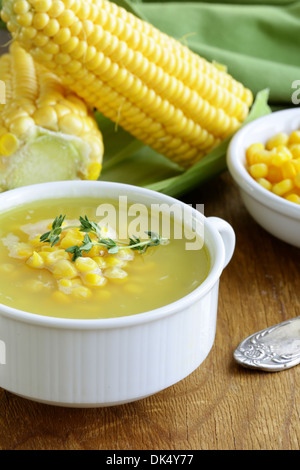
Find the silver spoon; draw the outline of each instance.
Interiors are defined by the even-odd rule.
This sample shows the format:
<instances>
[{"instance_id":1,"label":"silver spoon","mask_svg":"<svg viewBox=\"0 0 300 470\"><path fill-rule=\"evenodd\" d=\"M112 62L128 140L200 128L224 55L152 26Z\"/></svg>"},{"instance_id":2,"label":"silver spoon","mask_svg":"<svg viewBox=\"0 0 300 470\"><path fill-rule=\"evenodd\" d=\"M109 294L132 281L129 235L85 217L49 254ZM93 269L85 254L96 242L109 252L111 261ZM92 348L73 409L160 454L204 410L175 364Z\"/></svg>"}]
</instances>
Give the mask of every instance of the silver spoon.
<instances>
[{"instance_id":1,"label":"silver spoon","mask_svg":"<svg viewBox=\"0 0 300 470\"><path fill-rule=\"evenodd\" d=\"M300 363L300 316L280 323L255 333L251 335L242 341L234 352L234 359L241 365L247 368L257 369L274 372L281 371L295 366Z\"/></svg>"}]
</instances>

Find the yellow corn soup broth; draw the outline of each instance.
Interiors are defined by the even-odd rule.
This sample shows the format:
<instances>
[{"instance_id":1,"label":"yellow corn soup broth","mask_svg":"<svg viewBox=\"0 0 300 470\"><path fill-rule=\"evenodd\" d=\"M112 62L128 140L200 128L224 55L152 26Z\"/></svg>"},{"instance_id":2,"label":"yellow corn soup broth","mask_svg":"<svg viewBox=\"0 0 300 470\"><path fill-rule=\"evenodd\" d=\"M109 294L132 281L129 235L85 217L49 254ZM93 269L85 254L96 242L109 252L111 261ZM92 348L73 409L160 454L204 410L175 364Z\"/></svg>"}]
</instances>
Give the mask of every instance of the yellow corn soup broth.
<instances>
[{"instance_id":1,"label":"yellow corn soup broth","mask_svg":"<svg viewBox=\"0 0 300 470\"><path fill-rule=\"evenodd\" d=\"M48 230L56 216L61 214L66 215L66 221L76 220L79 226L79 216L86 216L91 220L101 224L96 215L96 209L103 200L70 198L63 201L54 199L22 206L0 215L0 303L18 309L37 314L55 317L81 319L109 318L136 314L155 309L173 302L190 293L204 281L209 271L209 255L205 245L199 250L186 250L186 238L176 239L171 236L167 243L149 247L144 254L126 247L117 254L109 255L103 247L95 248L72 262L72 254L65 251L66 246L74 245L74 233L63 232L61 236L61 247L58 243L52 249L50 243L40 243L40 236ZM41 259L49 261L49 256L63 259L62 263L51 270L38 264ZM92 263L91 272L80 271L76 274L76 263L80 267L80 260L85 270L85 264ZM63 264L63 273L58 269ZM64 272L66 262L68 270Z\"/></svg>"}]
</instances>

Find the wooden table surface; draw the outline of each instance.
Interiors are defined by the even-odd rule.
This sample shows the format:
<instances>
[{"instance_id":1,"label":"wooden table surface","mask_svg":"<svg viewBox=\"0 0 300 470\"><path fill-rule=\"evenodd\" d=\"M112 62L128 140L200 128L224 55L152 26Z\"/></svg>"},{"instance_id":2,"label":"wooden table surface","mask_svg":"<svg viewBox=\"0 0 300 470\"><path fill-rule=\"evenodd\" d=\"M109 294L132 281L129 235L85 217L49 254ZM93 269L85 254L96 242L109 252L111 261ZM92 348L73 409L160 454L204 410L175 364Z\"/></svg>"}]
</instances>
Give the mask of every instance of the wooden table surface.
<instances>
[{"instance_id":1,"label":"wooden table surface","mask_svg":"<svg viewBox=\"0 0 300 470\"><path fill-rule=\"evenodd\" d=\"M148 398L132 403L108 408L82 409L63 408L36 403L16 396L0 388L0 450L7 450L167 450L300 450L300 366L278 373L259 372L240 367L233 361L233 351L242 339L252 333L300 314L300 250L275 239L256 224L243 207L238 191L229 174L225 173L219 177L184 197L187 203L204 204L205 215L221 217L230 223L236 232L237 244L233 259L221 275L217 328L214 346L205 362L189 376L177 384Z\"/></svg>"}]
</instances>

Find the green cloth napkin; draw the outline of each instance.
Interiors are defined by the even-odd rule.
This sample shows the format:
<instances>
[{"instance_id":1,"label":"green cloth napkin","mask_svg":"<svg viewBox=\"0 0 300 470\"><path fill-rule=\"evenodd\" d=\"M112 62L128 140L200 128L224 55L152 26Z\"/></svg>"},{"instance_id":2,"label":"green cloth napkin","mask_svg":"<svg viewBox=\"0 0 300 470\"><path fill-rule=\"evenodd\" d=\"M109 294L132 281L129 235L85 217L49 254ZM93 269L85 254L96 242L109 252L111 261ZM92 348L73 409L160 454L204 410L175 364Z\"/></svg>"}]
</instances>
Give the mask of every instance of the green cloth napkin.
<instances>
[{"instance_id":1,"label":"green cloth napkin","mask_svg":"<svg viewBox=\"0 0 300 470\"><path fill-rule=\"evenodd\" d=\"M194 1L181 1L115 0L116 3L187 45L195 52L210 61L214 61L226 65L229 73L252 90L256 100L247 122L269 113L272 110L294 106L291 96L300 96L294 88L300 80L300 0L293 1L283 0L246 0ZM96 111L96 118L103 133L105 148L104 168L100 180L117 181L146 187L178 197L226 170L226 152L229 140L223 143L216 149L187 171L183 170L141 143Z\"/></svg>"}]
</instances>

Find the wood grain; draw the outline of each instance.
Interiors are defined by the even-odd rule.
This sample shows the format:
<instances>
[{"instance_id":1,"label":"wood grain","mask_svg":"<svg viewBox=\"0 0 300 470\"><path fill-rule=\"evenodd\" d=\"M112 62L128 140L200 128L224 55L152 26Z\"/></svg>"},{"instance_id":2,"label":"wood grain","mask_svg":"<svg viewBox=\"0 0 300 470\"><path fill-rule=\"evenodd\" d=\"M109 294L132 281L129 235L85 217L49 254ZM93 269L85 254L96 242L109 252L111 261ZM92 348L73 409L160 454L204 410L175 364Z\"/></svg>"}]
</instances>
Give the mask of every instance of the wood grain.
<instances>
[{"instance_id":1,"label":"wood grain","mask_svg":"<svg viewBox=\"0 0 300 470\"><path fill-rule=\"evenodd\" d=\"M205 362L188 377L177 384L149 398L129 404L109 408L87 409L74 409L49 406L27 400L0 389L0 449L7 450L220 450L298 450L300 446L299 416L300 412L300 367L277 373L260 372L244 369L234 363L232 356L234 349L245 336L271 325L300 314L300 250L290 246L272 237L254 222L243 207L237 190L229 174L225 174L183 198L189 204L204 204L205 216L219 216L231 223L237 235L237 246L232 261L224 271L221 278L216 339L212 350Z\"/></svg>"}]
</instances>

